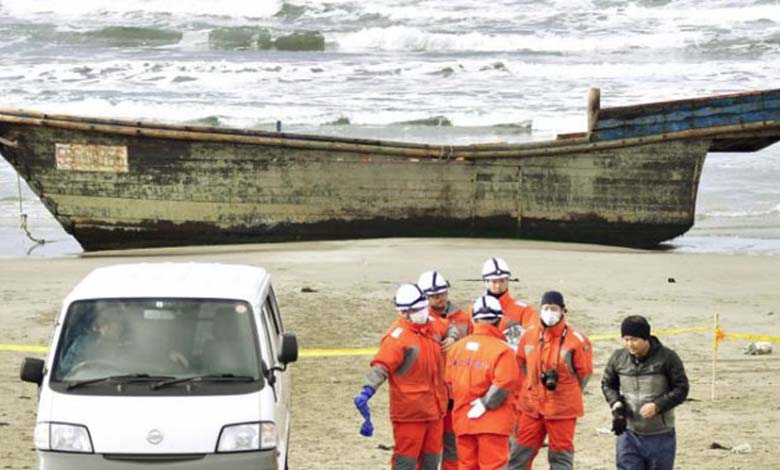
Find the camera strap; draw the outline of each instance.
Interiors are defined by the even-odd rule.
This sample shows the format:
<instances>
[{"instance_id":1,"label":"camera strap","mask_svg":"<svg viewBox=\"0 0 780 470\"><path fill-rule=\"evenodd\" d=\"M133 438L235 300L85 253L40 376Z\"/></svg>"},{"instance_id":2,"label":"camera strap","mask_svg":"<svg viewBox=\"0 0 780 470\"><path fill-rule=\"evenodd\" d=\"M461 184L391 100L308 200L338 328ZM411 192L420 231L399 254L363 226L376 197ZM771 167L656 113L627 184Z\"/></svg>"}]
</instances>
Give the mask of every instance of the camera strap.
<instances>
[{"instance_id":1,"label":"camera strap","mask_svg":"<svg viewBox=\"0 0 780 470\"><path fill-rule=\"evenodd\" d=\"M544 328L541 328L539 335L539 371L544 373L544 359L542 355L543 346L544 342ZM560 338L559 349L556 356L555 363L553 367L556 371L559 364L562 347L565 341L568 330L568 326L565 326Z\"/></svg>"}]
</instances>

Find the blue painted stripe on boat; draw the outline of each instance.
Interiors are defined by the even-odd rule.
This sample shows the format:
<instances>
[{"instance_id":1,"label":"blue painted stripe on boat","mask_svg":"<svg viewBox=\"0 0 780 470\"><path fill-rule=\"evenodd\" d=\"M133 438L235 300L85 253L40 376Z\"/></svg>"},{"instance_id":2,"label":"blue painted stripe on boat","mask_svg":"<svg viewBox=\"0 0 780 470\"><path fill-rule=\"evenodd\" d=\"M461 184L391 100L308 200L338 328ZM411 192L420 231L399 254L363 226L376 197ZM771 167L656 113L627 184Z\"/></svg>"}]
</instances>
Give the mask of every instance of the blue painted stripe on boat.
<instances>
[{"instance_id":1,"label":"blue painted stripe on boat","mask_svg":"<svg viewBox=\"0 0 780 470\"><path fill-rule=\"evenodd\" d=\"M754 94L723 97L718 97L702 98L690 100L651 103L630 106L610 108L605 108L601 110L601 114L606 118L613 115L617 118L622 119L629 119L643 115L656 113L667 110L692 110L704 107L727 107L740 104L747 104L763 102L770 102L780 98L780 90L772 90L766 92Z\"/></svg>"},{"instance_id":2,"label":"blue painted stripe on boat","mask_svg":"<svg viewBox=\"0 0 780 470\"><path fill-rule=\"evenodd\" d=\"M598 134L631 129L654 128L665 128L679 130L699 129L704 128L718 126L767 121L775 121L780 120L780 109L776 110L764 111L740 114L716 115L704 117L690 116L679 116L672 119L641 122L629 122L622 125L603 129L597 129Z\"/></svg>"},{"instance_id":3,"label":"blue painted stripe on boat","mask_svg":"<svg viewBox=\"0 0 780 470\"><path fill-rule=\"evenodd\" d=\"M594 140L605 141L646 136L713 127L772 121L780 122L780 91L770 94L724 99L704 100L679 106L663 107L657 104L648 110L639 106L636 112L623 113L621 116L599 120L593 136ZM604 115L609 116L609 109L604 109Z\"/></svg>"},{"instance_id":4,"label":"blue painted stripe on boat","mask_svg":"<svg viewBox=\"0 0 780 470\"><path fill-rule=\"evenodd\" d=\"M721 107L709 106L704 106L691 110L678 109L660 110L656 110L652 113L646 112L644 115L631 118L625 118L621 117L615 118L602 117L597 124L598 130L628 125L639 125L649 124L660 120L667 121L689 119L692 115L694 118L725 114L724 115L732 114L739 115L752 113L758 111L766 111L770 112L780 110L780 98L758 103L742 104Z\"/></svg>"},{"instance_id":5,"label":"blue painted stripe on boat","mask_svg":"<svg viewBox=\"0 0 780 470\"><path fill-rule=\"evenodd\" d=\"M599 141L603 141L646 136L673 132L677 132L714 127L770 121L780 121L780 110L772 113L765 112L742 115L718 116L706 119L673 121L669 122L660 122L646 125L636 126L625 126L596 132L594 138Z\"/></svg>"}]
</instances>

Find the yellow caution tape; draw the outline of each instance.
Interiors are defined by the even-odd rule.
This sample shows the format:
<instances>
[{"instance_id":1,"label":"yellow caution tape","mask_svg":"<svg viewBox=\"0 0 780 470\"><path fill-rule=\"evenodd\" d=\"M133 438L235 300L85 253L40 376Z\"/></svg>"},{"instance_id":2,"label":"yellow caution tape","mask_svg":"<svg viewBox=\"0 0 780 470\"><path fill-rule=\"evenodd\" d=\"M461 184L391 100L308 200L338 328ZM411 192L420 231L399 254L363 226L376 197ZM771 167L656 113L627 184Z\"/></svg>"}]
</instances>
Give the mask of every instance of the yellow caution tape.
<instances>
[{"instance_id":1,"label":"yellow caution tape","mask_svg":"<svg viewBox=\"0 0 780 470\"><path fill-rule=\"evenodd\" d=\"M302 357L323 357L344 356L373 355L377 352L377 348L340 348L336 349L304 349L300 351L299 356Z\"/></svg>"},{"instance_id":2,"label":"yellow caution tape","mask_svg":"<svg viewBox=\"0 0 780 470\"><path fill-rule=\"evenodd\" d=\"M706 327L690 327L688 328L683 328L659 330L654 330L652 334L659 337L690 333L707 333L712 331L712 328ZM603 341L608 340L619 339L622 337L618 332L613 334L597 334L588 337L594 342L597 341Z\"/></svg>"},{"instance_id":3,"label":"yellow caution tape","mask_svg":"<svg viewBox=\"0 0 780 470\"><path fill-rule=\"evenodd\" d=\"M309 349L302 349L299 354L300 357L328 357L351 356L368 356L373 355L377 352L377 348L313 348ZM780 336L761 335L745 333L726 333L720 330L717 335L718 339L780 342ZM656 336L666 336L690 333L712 333L712 327L690 327L684 328L657 330L652 333ZM48 350L47 346L0 344L0 351L40 353L45 354ZM622 338L618 332L613 334L598 334L588 337L594 342L599 341L616 340Z\"/></svg>"},{"instance_id":4,"label":"yellow caution tape","mask_svg":"<svg viewBox=\"0 0 780 470\"><path fill-rule=\"evenodd\" d=\"M755 341L776 342L780 342L780 336L758 335L754 334L742 333L724 333L723 336L724 339L731 339L748 340Z\"/></svg>"},{"instance_id":5,"label":"yellow caution tape","mask_svg":"<svg viewBox=\"0 0 780 470\"><path fill-rule=\"evenodd\" d=\"M21 352L44 353L48 352L48 347L44 346L24 345L0 344L0 351Z\"/></svg>"}]
</instances>

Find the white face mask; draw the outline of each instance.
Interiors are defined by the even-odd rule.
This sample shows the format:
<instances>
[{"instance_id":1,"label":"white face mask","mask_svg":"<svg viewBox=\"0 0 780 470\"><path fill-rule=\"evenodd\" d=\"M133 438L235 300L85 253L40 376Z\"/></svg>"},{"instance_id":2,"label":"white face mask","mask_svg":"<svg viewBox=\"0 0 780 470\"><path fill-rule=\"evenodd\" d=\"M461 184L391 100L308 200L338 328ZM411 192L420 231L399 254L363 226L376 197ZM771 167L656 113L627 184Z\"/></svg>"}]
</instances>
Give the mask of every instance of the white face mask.
<instances>
[{"instance_id":1,"label":"white face mask","mask_svg":"<svg viewBox=\"0 0 780 470\"><path fill-rule=\"evenodd\" d=\"M412 323L417 324L423 324L427 323L429 316L428 308L424 308L409 314L409 319Z\"/></svg>"},{"instance_id":2,"label":"white face mask","mask_svg":"<svg viewBox=\"0 0 780 470\"><path fill-rule=\"evenodd\" d=\"M547 310L543 310L540 316L541 320L546 326L550 327L556 325L560 321L562 316L562 312L558 311Z\"/></svg>"}]
</instances>

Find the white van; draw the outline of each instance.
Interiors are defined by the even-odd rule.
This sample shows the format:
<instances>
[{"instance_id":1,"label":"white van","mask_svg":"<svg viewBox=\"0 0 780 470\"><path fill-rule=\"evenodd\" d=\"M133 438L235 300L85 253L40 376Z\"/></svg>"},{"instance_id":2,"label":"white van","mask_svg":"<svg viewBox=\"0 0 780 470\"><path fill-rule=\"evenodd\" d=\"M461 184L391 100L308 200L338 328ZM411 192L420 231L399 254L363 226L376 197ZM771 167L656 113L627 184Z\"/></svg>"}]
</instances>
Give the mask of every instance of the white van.
<instances>
[{"instance_id":1,"label":"white van","mask_svg":"<svg viewBox=\"0 0 780 470\"><path fill-rule=\"evenodd\" d=\"M268 273L261 268L236 265L189 263L161 263L120 265L96 269L80 282L65 300L54 329L47 361L27 357L22 365L21 379L40 385L37 420L34 436L40 469L127 469L131 468L200 469L286 469L289 437L290 382L285 365L298 359L296 336L285 332Z\"/></svg>"}]
</instances>

